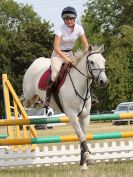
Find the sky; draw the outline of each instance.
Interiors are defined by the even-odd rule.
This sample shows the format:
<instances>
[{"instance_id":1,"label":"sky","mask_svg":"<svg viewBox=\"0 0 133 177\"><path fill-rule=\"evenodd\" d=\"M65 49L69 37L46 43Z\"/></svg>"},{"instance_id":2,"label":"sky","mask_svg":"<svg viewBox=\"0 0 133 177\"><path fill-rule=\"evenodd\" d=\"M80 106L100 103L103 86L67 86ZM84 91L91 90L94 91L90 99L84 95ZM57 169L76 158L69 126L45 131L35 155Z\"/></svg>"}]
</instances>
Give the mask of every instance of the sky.
<instances>
[{"instance_id":1,"label":"sky","mask_svg":"<svg viewBox=\"0 0 133 177\"><path fill-rule=\"evenodd\" d=\"M35 10L42 19L46 19L45 20L50 22L50 24L54 24L54 26L55 28L61 25L62 23L61 15L62 9L68 6L71 6L75 8L77 12L78 15L77 20L79 24L80 22L80 17L83 15L85 7L84 8L84 4L89 0L14 0L18 3L21 3L25 5L26 4L32 5L34 10Z\"/></svg>"}]
</instances>

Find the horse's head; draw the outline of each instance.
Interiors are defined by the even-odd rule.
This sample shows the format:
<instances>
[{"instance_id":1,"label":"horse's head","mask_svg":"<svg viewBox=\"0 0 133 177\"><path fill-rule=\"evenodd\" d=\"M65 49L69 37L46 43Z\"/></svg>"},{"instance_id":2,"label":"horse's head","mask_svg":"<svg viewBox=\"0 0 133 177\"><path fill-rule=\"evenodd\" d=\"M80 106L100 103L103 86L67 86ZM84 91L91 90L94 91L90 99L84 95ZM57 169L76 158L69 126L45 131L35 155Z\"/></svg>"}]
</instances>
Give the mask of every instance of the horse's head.
<instances>
[{"instance_id":1,"label":"horse's head","mask_svg":"<svg viewBox=\"0 0 133 177\"><path fill-rule=\"evenodd\" d=\"M89 46L88 50L85 52L87 52L86 59L86 65L87 71L89 76L91 76L93 80L97 81L98 83L101 87L105 87L107 85L108 81L107 77L105 73L105 59L102 55L102 54L104 50L104 46L103 45L99 47Z\"/></svg>"}]
</instances>

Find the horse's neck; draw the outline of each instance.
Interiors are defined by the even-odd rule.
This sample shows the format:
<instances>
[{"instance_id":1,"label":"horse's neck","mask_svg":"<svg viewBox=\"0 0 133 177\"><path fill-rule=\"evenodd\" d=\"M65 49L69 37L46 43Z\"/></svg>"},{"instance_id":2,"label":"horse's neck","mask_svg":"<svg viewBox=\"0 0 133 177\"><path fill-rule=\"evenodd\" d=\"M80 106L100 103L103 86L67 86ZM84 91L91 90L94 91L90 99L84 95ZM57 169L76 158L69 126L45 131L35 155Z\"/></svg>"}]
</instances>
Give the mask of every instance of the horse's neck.
<instances>
[{"instance_id":1,"label":"horse's neck","mask_svg":"<svg viewBox=\"0 0 133 177\"><path fill-rule=\"evenodd\" d=\"M70 74L76 88L83 96L86 92L87 86L87 77L84 76L88 76L88 74L86 68L86 61L85 59L81 59L76 66L76 68L80 71L78 71L74 68L72 68ZM92 81L90 80L92 79L88 79L88 89ZM80 74L82 73L85 75Z\"/></svg>"}]
</instances>

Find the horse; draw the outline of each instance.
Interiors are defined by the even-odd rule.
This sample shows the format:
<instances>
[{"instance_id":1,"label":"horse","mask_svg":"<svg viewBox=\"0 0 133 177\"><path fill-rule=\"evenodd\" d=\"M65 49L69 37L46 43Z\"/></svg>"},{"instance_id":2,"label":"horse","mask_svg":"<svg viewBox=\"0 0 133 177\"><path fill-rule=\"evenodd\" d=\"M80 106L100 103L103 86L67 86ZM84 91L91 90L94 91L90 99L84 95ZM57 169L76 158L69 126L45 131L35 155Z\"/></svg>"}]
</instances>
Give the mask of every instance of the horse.
<instances>
[{"instance_id":1,"label":"horse","mask_svg":"<svg viewBox=\"0 0 133 177\"><path fill-rule=\"evenodd\" d=\"M91 97L90 88L92 81L96 81L100 87L104 87L107 85L108 81L105 71L105 59L102 55L104 49L103 44L102 46L90 46L83 51L79 50L73 55L72 59L74 62L73 66L70 71L67 75L63 85L60 89L58 94L60 101L62 107L64 112L69 118L70 122L76 133L80 141L80 163L81 169L88 169L87 165L94 163L93 157L88 147L86 139L86 129L89 124L90 120L91 101ZM38 89L39 80L42 75L50 66L50 59L42 57L40 57L33 62L27 70L24 76L23 81L23 92L25 101L33 104L33 99L34 101L35 96L39 96L43 102L45 101L46 91ZM52 96L51 102L51 106L55 112L60 110L59 109L53 97ZM76 118L79 117L79 120Z\"/></svg>"}]
</instances>

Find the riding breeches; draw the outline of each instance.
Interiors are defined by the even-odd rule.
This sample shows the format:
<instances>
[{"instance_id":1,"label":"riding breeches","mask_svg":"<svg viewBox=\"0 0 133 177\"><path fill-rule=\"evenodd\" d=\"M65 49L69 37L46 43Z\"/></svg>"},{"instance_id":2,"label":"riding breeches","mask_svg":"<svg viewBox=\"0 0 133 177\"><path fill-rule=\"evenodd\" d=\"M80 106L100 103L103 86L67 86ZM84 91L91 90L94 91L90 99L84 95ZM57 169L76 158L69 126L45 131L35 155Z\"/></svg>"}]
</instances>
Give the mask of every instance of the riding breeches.
<instances>
[{"instance_id":1,"label":"riding breeches","mask_svg":"<svg viewBox=\"0 0 133 177\"><path fill-rule=\"evenodd\" d=\"M63 63L65 62L64 59L59 56L54 50L51 57L51 71L52 69L51 80L54 81L55 81L57 75L60 70ZM67 52L67 55L68 53L71 58L73 54L72 52L71 52Z\"/></svg>"}]
</instances>

